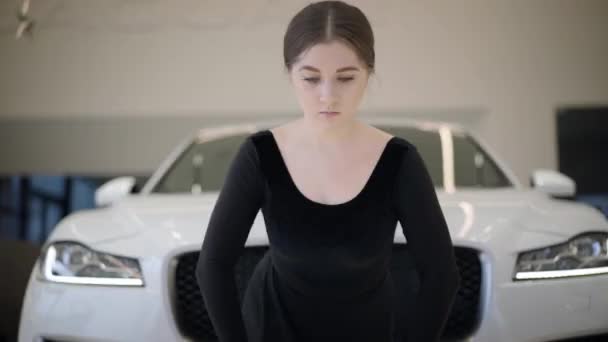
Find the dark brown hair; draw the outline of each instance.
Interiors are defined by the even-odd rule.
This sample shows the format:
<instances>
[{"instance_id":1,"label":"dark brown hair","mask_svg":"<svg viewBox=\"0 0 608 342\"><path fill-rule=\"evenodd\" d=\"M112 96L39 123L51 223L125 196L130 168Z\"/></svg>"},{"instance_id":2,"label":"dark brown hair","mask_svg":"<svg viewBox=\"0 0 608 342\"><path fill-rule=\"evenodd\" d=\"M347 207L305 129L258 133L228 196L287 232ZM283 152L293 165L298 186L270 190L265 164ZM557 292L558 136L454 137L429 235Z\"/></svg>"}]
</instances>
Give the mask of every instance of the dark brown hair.
<instances>
[{"instance_id":1,"label":"dark brown hair","mask_svg":"<svg viewBox=\"0 0 608 342\"><path fill-rule=\"evenodd\" d=\"M302 53L318 43L328 43L334 41L344 42L352 48L371 74L374 72L375 63L374 40L373 32L370 23L362 11L358 8L340 1L323 1L309 4L297 13L290 22L284 36L284 43L283 50L285 67L289 72Z\"/></svg>"}]
</instances>

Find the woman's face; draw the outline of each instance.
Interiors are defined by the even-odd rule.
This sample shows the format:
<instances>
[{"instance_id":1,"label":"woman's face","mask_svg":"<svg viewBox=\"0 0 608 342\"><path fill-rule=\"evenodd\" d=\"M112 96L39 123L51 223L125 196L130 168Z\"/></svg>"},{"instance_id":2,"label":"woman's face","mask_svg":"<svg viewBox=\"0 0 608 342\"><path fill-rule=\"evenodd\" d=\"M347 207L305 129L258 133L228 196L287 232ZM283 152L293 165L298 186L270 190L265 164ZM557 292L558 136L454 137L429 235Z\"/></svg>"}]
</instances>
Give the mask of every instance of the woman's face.
<instances>
[{"instance_id":1,"label":"woman's face","mask_svg":"<svg viewBox=\"0 0 608 342\"><path fill-rule=\"evenodd\" d=\"M334 124L346 123L353 119L364 94L368 81L369 73L354 51L347 44L337 41L315 45L300 55L298 61L292 65L290 76L298 101L306 119L311 120L315 123L325 124L329 123Z\"/></svg>"}]
</instances>

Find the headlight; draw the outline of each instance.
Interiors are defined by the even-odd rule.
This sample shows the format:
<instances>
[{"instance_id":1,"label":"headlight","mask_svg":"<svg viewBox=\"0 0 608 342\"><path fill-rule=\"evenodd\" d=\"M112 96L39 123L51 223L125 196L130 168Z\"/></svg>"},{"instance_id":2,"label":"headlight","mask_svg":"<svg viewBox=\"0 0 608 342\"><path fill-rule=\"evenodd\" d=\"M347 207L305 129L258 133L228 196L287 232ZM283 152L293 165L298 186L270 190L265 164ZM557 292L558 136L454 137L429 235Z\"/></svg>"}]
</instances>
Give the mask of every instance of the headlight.
<instances>
[{"instance_id":1,"label":"headlight","mask_svg":"<svg viewBox=\"0 0 608 342\"><path fill-rule=\"evenodd\" d=\"M608 233L596 232L598 233L586 233L575 237L565 243L525 252L519 254L515 271L515 280L558 278L604 274L608 274Z\"/></svg>"},{"instance_id":2,"label":"headlight","mask_svg":"<svg viewBox=\"0 0 608 342\"><path fill-rule=\"evenodd\" d=\"M81 244L73 242L57 242L46 247L42 254L40 262L40 276L45 280L59 283L124 286L143 286L144 284L139 263L136 259L108 254L94 251Z\"/></svg>"}]
</instances>

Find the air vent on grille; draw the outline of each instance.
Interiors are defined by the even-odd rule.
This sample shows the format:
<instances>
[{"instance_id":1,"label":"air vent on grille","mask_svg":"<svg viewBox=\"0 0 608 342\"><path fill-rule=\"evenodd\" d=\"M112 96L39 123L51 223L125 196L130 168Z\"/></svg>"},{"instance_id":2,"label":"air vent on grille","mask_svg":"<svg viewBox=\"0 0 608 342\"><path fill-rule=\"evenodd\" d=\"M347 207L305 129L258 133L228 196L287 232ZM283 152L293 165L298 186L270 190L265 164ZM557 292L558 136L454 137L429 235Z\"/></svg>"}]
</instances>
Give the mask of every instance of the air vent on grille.
<instances>
[{"instance_id":1,"label":"air vent on grille","mask_svg":"<svg viewBox=\"0 0 608 342\"><path fill-rule=\"evenodd\" d=\"M178 327L183 335L195 341L211 342L217 340L203 302L195 277L195 269L198 258L198 252L192 252L180 256L176 267L174 288L175 292L174 303ZM455 247L455 253L461 277L461 284L442 337L449 340L464 338L471 335L476 328L480 318L481 265L477 251L467 248ZM240 300L242 300L247 284L258 261L262 258L268 247L249 247L245 249L237 264L235 271L235 277ZM395 288L412 288L412 279L408 274L413 266L406 245L395 244L391 264L391 270L395 284ZM403 300L408 300L406 295Z\"/></svg>"}]
</instances>

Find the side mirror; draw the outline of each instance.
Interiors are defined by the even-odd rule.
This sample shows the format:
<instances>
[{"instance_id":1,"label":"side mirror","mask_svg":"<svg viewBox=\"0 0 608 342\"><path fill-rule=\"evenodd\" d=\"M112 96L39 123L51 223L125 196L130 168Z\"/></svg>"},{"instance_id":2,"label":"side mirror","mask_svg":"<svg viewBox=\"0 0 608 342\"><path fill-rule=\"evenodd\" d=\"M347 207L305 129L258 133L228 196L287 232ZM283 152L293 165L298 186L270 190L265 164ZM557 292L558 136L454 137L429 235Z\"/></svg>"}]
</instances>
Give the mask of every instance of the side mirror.
<instances>
[{"instance_id":1,"label":"side mirror","mask_svg":"<svg viewBox=\"0 0 608 342\"><path fill-rule=\"evenodd\" d=\"M136 182L135 177L120 177L112 179L105 183L101 186L95 191L95 202L96 206L101 207L108 206L115 202L119 199L128 196L131 192Z\"/></svg>"},{"instance_id":2,"label":"side mirror","mask_svg":"<svg viewBox=\"0 0 608 342\"><path fill-rule=\"evenodd\" d=\"M554 197L563 198L572 198L576 192L576 184L571 178L557 171L545 169L539 169L534 171L531 177L531 186L536 189L546 193Z\"/></svg>"}]
</instances>

